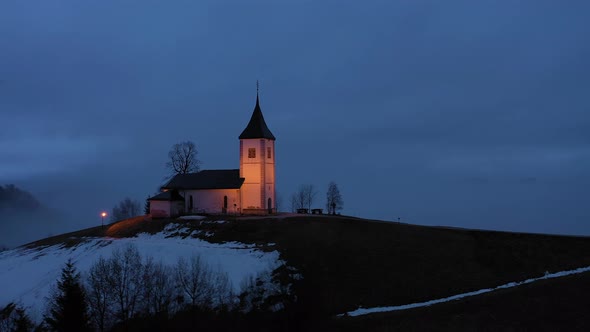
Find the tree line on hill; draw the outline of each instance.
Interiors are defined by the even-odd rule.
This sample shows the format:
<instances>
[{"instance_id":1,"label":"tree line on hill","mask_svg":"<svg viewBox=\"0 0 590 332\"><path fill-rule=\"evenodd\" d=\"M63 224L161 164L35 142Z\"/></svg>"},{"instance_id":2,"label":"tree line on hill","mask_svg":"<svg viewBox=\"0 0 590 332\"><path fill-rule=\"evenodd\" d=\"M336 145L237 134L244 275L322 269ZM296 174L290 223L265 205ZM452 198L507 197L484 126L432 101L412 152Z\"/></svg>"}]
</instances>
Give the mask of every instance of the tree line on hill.
<instances>
[{"instance_id":1,"label":"tree line on hill","mask_svg":"<svg viewBox=\"0 0 590 332\"><path fill-rule=\"evenodd\" d=\"M235 294L227 274L213 269L198 256L193 256L188 259L179 258L175 266L166 265L149 257L142 257L135 246L130 245L122 250L114 250L110 258L99 258L84 275L78 272L72 260L68 260L62 269L60 278L52 289L46 303L46 311L41 324L35 325L22 306L11 303L0 310L0 331L110 331L127 330L132 326L139 326L143 320L165 325L176 315L183 315L187 313L197 313L208 320L223 315L239 315L251 312L269 312L278 310L277 303L289 298L288 288L280 287L271 292L265 288L262 276L245 280L241 286L242 294Z\"/></svg>"},{"instance_id":2,"label":"tree line on hill","mask_svg":"<svg viewBox=\"0 0 590 332\"><path fill-rule=\"evenodd\" d=\"M300 209L303 209L309 212L312 208L312 206L318 193L314 185L310 184L301 185L296 192L291 195L291 211L295 212ZM327 188L325 205L327 213L335 215L337 212L342 210L344 203L337 184L333 181L328 184L328 190Z\"/></svg>"},{"instance_id":3,"label":"tree line on hill","mask_svg":"<svg viewBox=\"0 0 590 332\"><path fill-rule=\"evenodd\" d=\"M144 208L143 212L141 208L139 202L128 197L126 197L112 208L110 216L111 221L114 222L135 217L144 214L148 214L150 209L146 212Z\"/></svg>"},{"instance_id":4,"label":"tree line on hill","mask_svg":"<svg viewBox=\"0 0 590 332\"><path fill-rule=\"evenodd\" d=\"M140 203L136 200L126 197L111 209L110 220L114 222L150 213L149 202L147 198L142 212ZM314 185L309 184L305 185L301 185L296 192L291 195L291 211L295 212L299 209L304 209L310 211L318 193ZM337 184L331 181L328 186L325 205L327 213L335 215L343 209L344 203ZM280 211L281 197L278 194L275 202L277 211Z\"/></svg>"},{"instance_id":5,"label":"tree line on hill","mask_svg":"<svg viewBox=\"0 0 590 332\"><path fill-rule=\"evenodd\" d=\"M183 141L172 146L168 153L168 161L165 167L170 171L166 177L168 179L178 174L186 174L200 171L201 162L197 157L198 152L195 143L191 141ZM139 202L126 197L112 209L111 218L113 222L138 216L142 214L149 214L149 202L147 198L142 213ZM295 212L300 209L304 209L309 212L312 208L318 193L314 185L310 184L299 185L299 188L292 194L290 199L291 207L291 212ZM342 196L336 182L333 181L328 184L326 195L325 207L328 214L336 214L343 209L344 204ZM282 201L281 196L277 194L275 201L276 210L280 212Z\"/></svg>"},{"instance_id":6,"label":"tree line on hill","mask_svg":"<svg viewBox=\"0 0 590 332\"><path fill-rule=\"evenodd\" d=\"M198 172L200 169L201 162L197 157L197 149L195 143L191 141L184 141L173 145L168 154L168 161L165 165L169 172L168 179L178 174L184 174ZM309 212L312 208L317 192L313 184L307 184L300 186L296 192L291 195L291 211L295 212L299 209L305 209ZM326 193L326 211L330 214L335 214L343 209L344 203L337 184L333 181L328 184L328 189ZM281 196L275 197L276 210L280 212ZM149 213L149 203L146 203L146 214Z\"/></svg>"}]
</instances>

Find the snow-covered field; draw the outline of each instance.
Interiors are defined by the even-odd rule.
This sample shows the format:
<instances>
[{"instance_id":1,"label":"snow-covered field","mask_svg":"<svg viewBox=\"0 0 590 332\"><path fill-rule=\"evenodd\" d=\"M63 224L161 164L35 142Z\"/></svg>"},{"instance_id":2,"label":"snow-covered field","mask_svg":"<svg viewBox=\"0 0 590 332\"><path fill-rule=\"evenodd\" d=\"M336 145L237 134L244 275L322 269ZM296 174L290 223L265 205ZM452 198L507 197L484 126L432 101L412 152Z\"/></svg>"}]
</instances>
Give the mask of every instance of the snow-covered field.
<instances>
[{"instance_id":1,"label":"snow-covered field","mask_svg":"<svg viewBox=\"0 0 590 332\"><path fill-rule=\"evenodd\" d=\"M456 295L444 298L421 302L395 306L391 306L367 308L360 308L353 311L347 312L347 316L357 316L375 313L397 311L429 306L440 303L448 302L464 298L488 293L496 290L516 287L520 285L526 284L541 280L561 277L590 271L590 266L572 270L562 271L554 273L547 273L541 277L528 279L520 282L512 282L493 288L488 288L466 293Z\"/></svg>"},{"instance_id":2,"label":"snow-covered field","mask_svg":"<svg viewBox=\"0 0 590 332\"><path fill-rule=\"evenodd\" d=\"M183 238L178 234L190 235L190 230L176 224L170 224L162 232L152 235L143 233L133 238L112 239L106 238L86 238L81 244L68 248L58 245L32 249L21 248L0 252L0 308L13 301L25 306L29 315L36 320L43 315L46 298L52 285L56 282L66 261L72 258L78 270L84 274L99 257L109 257L116 248L122 249L132 243L144 257L153 257L155 261L161 261L165 264L174 265L180 257L188 258L197 254L214 269L218 269L227 273L236 292L240 291L239 286L245 278L273 270L282 264L277 251L263 252L250 245L235 242L220 244L211 243L188 236Z\"/></svg>"}]
</instances>

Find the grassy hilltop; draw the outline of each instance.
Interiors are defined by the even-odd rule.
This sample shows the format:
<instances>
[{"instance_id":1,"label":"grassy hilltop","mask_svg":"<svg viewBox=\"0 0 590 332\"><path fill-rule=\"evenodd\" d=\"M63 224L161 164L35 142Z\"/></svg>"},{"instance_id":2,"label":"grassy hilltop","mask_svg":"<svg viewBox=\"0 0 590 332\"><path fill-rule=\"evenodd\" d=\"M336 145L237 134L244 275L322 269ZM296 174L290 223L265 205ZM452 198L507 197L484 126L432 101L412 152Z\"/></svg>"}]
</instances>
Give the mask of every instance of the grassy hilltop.
<instances>
[{"instance_id":1,"label":"grassy hilltop","mask_svg":"<svg viewBox=\"0 0 590 332\"><path fill-rule=\"evenodd\" d=\"M426 301L540 276L546 273L573 269L590 265L590 238L473 230L420 226L339 216L301 216L287 215L275 217L223 217L227 222L178 221L207 234L206 240L212 242L235 241L254 244L263 249L279 250L283 259L304 277L293 284L297 301L288 305L281 328L309 330L361 330L367 328L380 331L401 330L477 330L488 327L492 330L527 330L588 327L588 320L585 316L590 306L583 292L589 294L590 273L545 281L425 308L357 317L336 317L359 307L391 306ZM75 243L81 236L131 237L140 232L158 232L173 220L151 220L139 217L130 220L38 241L28 246L63 242ZM550 318L544 310L551 310Z\"/></svg>"}]
</instances>

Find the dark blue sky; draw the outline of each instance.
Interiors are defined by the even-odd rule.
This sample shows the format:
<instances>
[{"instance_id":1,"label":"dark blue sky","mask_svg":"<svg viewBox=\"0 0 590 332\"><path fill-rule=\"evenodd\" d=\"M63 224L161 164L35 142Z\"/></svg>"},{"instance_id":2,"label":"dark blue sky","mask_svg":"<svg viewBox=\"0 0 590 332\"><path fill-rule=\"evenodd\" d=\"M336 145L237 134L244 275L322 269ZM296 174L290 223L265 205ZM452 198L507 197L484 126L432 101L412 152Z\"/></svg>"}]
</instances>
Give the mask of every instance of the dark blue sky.
<instances>
[{"instance_id":1,"label":"dark blue sky","mask_svg":"<svg viewBox=\"0 0 590 332\"><path fill-rule=\"evenodd\" d=\"M74 228L99 223L98 211L109 208L126 196L141 200L155 191L165 174L166 155L172 144L189 139L197 144L204 169L238 168L238 136L247 123L255 103L255 81L261 81L261 105L268 125L277 138L277 188L287 209L290 195L301 184L313 183L319 190L316 206L323 206L328 182L337 181L345 201L344 213L369 218L398 219L420 224L590 235L590 42L589 1L330 1L4 1L0 2L0 183L14 183L28 189L52 207L60 208L77 217Z\"/></svg>"}]
</instances>

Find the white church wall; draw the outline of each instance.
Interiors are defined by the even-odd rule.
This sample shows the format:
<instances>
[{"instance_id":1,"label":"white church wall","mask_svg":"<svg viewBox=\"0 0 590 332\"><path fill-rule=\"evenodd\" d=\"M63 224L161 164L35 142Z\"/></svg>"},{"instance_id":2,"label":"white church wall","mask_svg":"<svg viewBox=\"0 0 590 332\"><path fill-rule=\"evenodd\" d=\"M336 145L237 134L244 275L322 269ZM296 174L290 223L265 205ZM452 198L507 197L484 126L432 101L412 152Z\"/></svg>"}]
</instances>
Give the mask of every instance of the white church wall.
<instances>
[{"instance_id":1,"label":"white church wall","mask_svg":"<svg viewBox=\"0 0 590 332\"><path fill-rule=\"evenodd\" d=\"M178 216L184 213L185 211L184 201L173 201L175 202L170 202L170 212L171 216Z\"/></svg>"},{"instance_id":2,"label":"white church wall","mask_svg":"<svg viewBox=\"0 0 590 332\"><path fill-rule=\"evenodd\" d=\"M150 215L154 218L161 218L174 217L179 215L184 212L184 201L158 201L152 200L154 201L150 201Z\"/></svg>"},{"instance_id":3,"label":"white church wall","mask_svg":"<svg viewBox=\"0 0 590 332\"><path fill-rule=\"evenodd\" d=\"M150 201L150 215L154 218L161 218L170 217L170 208L171 202L167 201Z\"/></svg>"},{"instance_id":4,"label":"white church wall","mask_svg":"<svg viewBox=\"0 0 590 332\"><path fill-rule=\"evenodd\" d=\"M186 209L188 213L239 213L241 208L239 190L237 189L210 189L208 190L186 190L184 193ZM227 207L224 212L224 197L227 196ZM190 199L191 195L193 200L193 207L191 211L190 207Z\"/></svg>"}]
</instances>

